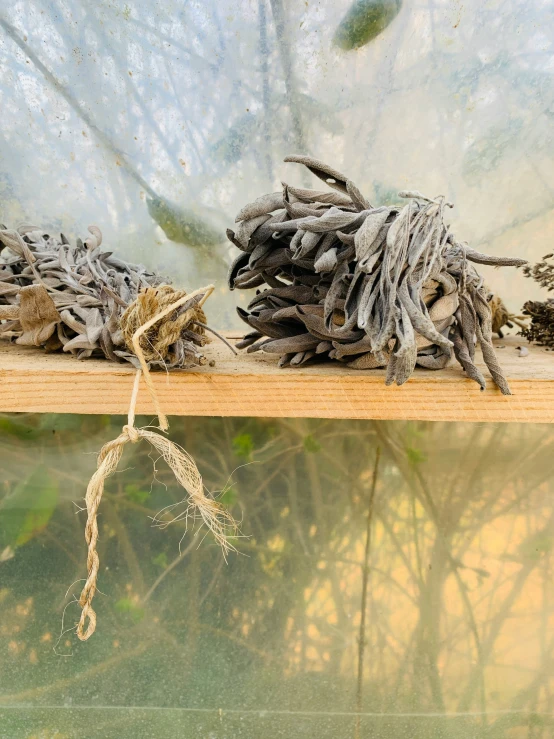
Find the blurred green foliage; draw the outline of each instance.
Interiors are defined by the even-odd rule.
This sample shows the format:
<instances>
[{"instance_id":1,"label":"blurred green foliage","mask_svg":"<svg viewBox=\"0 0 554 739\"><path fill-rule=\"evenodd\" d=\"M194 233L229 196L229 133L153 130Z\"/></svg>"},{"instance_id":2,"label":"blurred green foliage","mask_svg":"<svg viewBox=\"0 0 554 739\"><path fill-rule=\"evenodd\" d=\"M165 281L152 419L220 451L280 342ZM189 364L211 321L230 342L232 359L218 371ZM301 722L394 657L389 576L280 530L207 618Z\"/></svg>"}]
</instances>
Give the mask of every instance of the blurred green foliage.
<instances>
[{"instance_id":1,"label":"blurred green foliage","mask_svg":"<svg viewBox=\"0 0 554 739\"><path fill-rule=\"evenodd\" d=\"M3 498L0 502L0 549L7 547L14 549L27 543L45 529L58 503L58 485L46 471L45 467L41 465L30 471L23 471L28 476L16 485L11 493Z\"/></svg>"},{"instance_id":2,"label":"blurred green foliage","mask_svg":"<svg viewBox=\"0 0 554 739\"><path fill-rule=\"evenodd\" d=\"M114 607L117 612L124 615L129 618L129 620L136 624L140 623L143 619L145 615L145 611L136 602L129 598L122 598L115 603Z\"/></svg>"},{"instance_id":3,"label":"blurred green foliage","mask_svg":"<svg viewBox=\"0 0 554 739\"><path fill-rule=\"evenodd\" d=\"M344 50L355 50L367 44L373 40L385 30L399 13L402 5L402 0L355 0L337 28L334 38L335 45Z\"/></svg>"},{"instance_id":4,"label":"blurred green foliage","mask_svg":"<svg viewBox=\"0 0 554 739\"><path fill-rule=\"evenodd\" d=\"M247 433L239 434L233 438L232 444L235 455L240 458L250 459L254 448L254 442L251 434Z\"/></svg>"},{"instance_id":5,"label":"blurred green foliage","mask_svg":"<svg viewBox=\"0 0 554 739\"><path fill-rule=\"evenodd\" d=\"M192 210L159 197L147 199L148 212L170 240L179 243L196 248L208 248L216 246L225 241L224 232L213 227L209 221L207 215Z\"/></svg>"},{"instance_id":6,"label":"blurred green foliage","mask_svg":"<svg viewBox=\"0 0 554 739\"><path fill-rule=\"evenodd\" d=\"M170 436L195 457L207 488L241 520L241 535L232 540L238 551L225 559L198 522L180 520L161 530L150 525L157 512L183 498L169 471L137 445L127 447L118 472L108 480L99 512L100 592L96 595L97 631L88 643L80 643L71 630L79 616L78 597L86 569L85 513L79 510L101 444L120 433L121 417L0 416L0 487L0 736L134 737L306 737L310 739L353 739L363 558L375 448L380 445L382 457L371 522L361 736L461 739L520 738L548 736L551 707L549 670L552 641L544 627L551 617L553 524L552 465L553 432L546 427L280 419L218 418L172 419Z\"/></svg>"},{"instance_id":7,"label":"blurred green foliage","mask_svg":"<svg viewBox=\"0 0 554 739\"><path fill-rule=\"evenodd\" d=\"M139 504L143 504L148 498L150 494L149 491L142 489L140 485L136 483L131 483L124 486L126 487L124 489L127 497L132 501Z\"/></svg>"},{"instance_id":8,"label":"blurred green foliage","mask_svg":"<svg viewBox=\"0 0 554 739\"><path fill-rule=\"evenodd\" d=\"M321 449L321 445L317 441L311 433L304 438L303 442L304 448L307 452L312 453L318 453Z\"/></svg>"}]
</instances>

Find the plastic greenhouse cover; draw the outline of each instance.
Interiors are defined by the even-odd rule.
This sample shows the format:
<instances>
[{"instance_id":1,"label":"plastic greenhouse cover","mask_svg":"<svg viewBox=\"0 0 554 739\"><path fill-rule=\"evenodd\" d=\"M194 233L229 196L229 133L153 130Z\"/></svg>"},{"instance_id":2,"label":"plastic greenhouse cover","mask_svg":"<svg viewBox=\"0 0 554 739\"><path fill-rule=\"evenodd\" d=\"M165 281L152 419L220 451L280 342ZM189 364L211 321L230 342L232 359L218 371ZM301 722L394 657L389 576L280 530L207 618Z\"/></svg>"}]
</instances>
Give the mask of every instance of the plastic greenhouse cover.
<instances>
[{"instance_id":1,"label":"plastic greenhouse cover","mask_svg":"<svg viewBox=\"0 0 554 739\"><path fill-rule=\"evenodd\" d=\"M88 223L100 225L110 249L157 269L190 289L208 279L218 281L218 297L211 305L211 323L225 328L235 322L233 304L247 302L247 296L227 293L224 277L230 251L223 234L239 208L262 193L277 189L281 180L311 183L299 166L281 163L286 154L307 152L348 173L374 202L392 201L399 189L414 188L431 195L443 193L456 204L451 220L459 237L488 252L537 258L550 249L554 227L554 176L551 139L554 94L553 5L535 0L466 0L356 0L294 2L285 0L217 1L139 0L131 4L80 0L36 0L5 4L0 12L0 60L3 149L0 164L0 219L11 227L23 220L73 236L85 233ZM515 311L539 290L515 271L497 272L484 268L485 276ZM366 34L344 38L356 30L347 16L365 5L396 7Z\"/></svg>"}]
</instances>

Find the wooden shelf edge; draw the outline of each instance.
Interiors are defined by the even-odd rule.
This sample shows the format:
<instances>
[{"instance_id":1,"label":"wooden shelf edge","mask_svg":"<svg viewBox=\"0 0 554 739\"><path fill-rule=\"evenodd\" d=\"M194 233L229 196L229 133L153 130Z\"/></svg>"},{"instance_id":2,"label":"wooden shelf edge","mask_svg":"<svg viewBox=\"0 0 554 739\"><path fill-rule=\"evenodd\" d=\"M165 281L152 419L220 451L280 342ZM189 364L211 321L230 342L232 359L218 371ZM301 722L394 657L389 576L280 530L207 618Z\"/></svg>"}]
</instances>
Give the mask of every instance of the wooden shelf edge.
<instances>
[{"instance_id":1,"label":"wooden shelf edge","mask_svg":"<svg viewBox=\"0 0 554 739\"><path fill-rule=\"evenodd\" d=\"M227 416L339 418L350 419L552 423L554 419L554 354L531 346L527 357L521 358L515 347L522 342L516 336L502 340L498 355L511 385L512 396L502 396L490 380L484 393L454 365L440 372L419 371L402 387L385 387L383 371L353 371L335 363L310 368L278 370L275 357L259 354L234 356L220 344L211 344L205 353L216 362L216 366L169 373L152 373L161 406L168 416ZM91 414L127 414L134 374L133 367L97 360L80 361L64 355L46 355L42 350L22 348L0 341L0 412L72 413ZM153 406L145 388L141 386L137 406L138 414L153 415Z\"/></svg>"}]
</instances>

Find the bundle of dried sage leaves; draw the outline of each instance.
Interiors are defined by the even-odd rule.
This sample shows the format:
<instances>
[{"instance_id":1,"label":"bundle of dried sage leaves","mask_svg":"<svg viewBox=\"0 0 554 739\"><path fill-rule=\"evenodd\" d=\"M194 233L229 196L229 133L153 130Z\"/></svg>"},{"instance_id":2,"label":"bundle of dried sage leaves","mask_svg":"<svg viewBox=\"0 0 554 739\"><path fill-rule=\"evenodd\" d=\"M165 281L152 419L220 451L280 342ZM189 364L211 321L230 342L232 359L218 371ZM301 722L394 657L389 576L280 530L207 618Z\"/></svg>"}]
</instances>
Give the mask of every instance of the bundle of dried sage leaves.
<instances>
[{"instance_id":1,"label":"bundle of dried sage leaves","mask_svg":"<svg viewBox=\"0 0 554 739\"><path fill-rule=\"evenodd\" d=\"M230 289L266 287L251 300L247 311L238 308L239 315L252 329L238 346L252 352L260 350L280 355L279 366L299 366L316 359L331 358L358 369L387 367L386 384L404 384L417 365L431 369L445 368L453 353L467 374L484 389L486 380L473 361L477 342L493 379L504 395L511 393L492 346L492 317L484 282L472 263L519 266L526 260L488 256L475 251L456 239L445 223L445 210L451 206L442 195L431 199L415 191L400 191L399 196L409 201L403 206L372 206L352 181L335 169L309 156L289 156L284 161L301 163L332 188L328 192L283 185L282 191L266 194L241 209L236 218L236 231L227 230L228 238L240 251L229 272Z\"/></svg>"},{"instance_id":2,"label":"bundle of dried sage leaves","mask_svg":"<svg viewBox=\"0 0 554 739\"><path fill-rule=\"evenodd\" d=\"M89 237L71 244L63 234L52 236L35 226L24 224L15 229L8 229L0 224L0 337L15 337L17 344L41 346L48 351L62 350L83 359L93 356L103 356L115 362L129 362L139 369L139 364L131 343L137 319L144 322L187 293L174 290L159 276L146 270L143 266L126 263L108 251L101 251L102 235L98 226L89 226ZM162 323L155 326L140 340L150 368L181 368L207 363L200 349L206 342L206 319L201 308L197 306L203 296L197 295L185 303Z\"/></svg>"},{"instance_id":3,"label":"bundle of dried sage leaves","mask_svg":"<svg viewBox=\"0 0 554 739\"><path fill-rule=\"evenodd\" d=\"M527 301L523 307L523 314L530 317L530 325L520 332L530 341L549 348L554 349L554 298L549 298L544 301ZM523 270L525 275L532 278L542 287L546 288L548 292L554 292L554 265L553 254L544 255L542 260L532 266L528 265Z\"/></svg>"}]
</instances>

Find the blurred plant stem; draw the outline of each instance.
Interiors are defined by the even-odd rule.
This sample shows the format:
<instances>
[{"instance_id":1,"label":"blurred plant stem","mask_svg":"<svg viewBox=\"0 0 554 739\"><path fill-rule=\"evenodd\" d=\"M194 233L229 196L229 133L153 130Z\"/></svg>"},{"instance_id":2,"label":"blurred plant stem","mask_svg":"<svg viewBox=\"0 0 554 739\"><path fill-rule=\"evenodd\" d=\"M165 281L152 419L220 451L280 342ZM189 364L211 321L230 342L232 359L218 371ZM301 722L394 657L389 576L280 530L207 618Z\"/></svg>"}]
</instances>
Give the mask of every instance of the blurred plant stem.
<instances>
[{"instance_id":1,"label":"blurred plant stem","mask_svg":"<svg viewBox=\"0 0 554 739\"><path fill-rule=\"evenodd\" d=\"M266 174L269 182L272 183L273 179L273 169L271 151L271 137L270 126L271 104L271 95L269 77L269 50L267 34L266 0L258 0L259 32L260 69L262 78L262 99L264 111L263 122L263 136L266 148L265 157Z\"/></svg>"},{"instance_id":2,"label":"blurred plant stem","mask_svg":"<svg viewBox=\"0 0 554 739\"><path fill-rule=\"evenodd\" d=\"M148 591L141 600L141 604L145 605L149 600L157 588L169 573L180 563L181 563L192 550L198 544L195 538L193 537L189 544L183 552L180 552L178 556L166 567L154 582Z\"/></svg>"},{"instance_id":3,"label":"blurred plant stem","mask_svg":"<svg viewBox=\"0 0 554 739\"><path fill-rule=\"evenodd\" d=\"M283 0L270 0L275 27L277 40L284 77L285 88L292 121L292 144L295 148L297 153L304 154L308 153L299 100L297 82L294 74L293 61L290 42L291 31L285 11Z\"/></svg>"},{"instance_id":4,"label":"blurred plant stem","mask_svg":"<svg viewBox=\"0 0 554 739\"><path fill-rule=\"evenodd\" d=\"M371 548L371 534L375 494L377 482L379 464L381 453L379 445L376 449L374 466L368 502L368 510L366 522L366 536L363 568L362 569L362 590L360 611L361 615L358 642L358 664L356 698L356 710L357 714L354 733L355 739L361 739L361 719L363 690L364 657L366 642L366 622L367 598L370 569L369 563Z\"/></svg>"}]
</instances>

